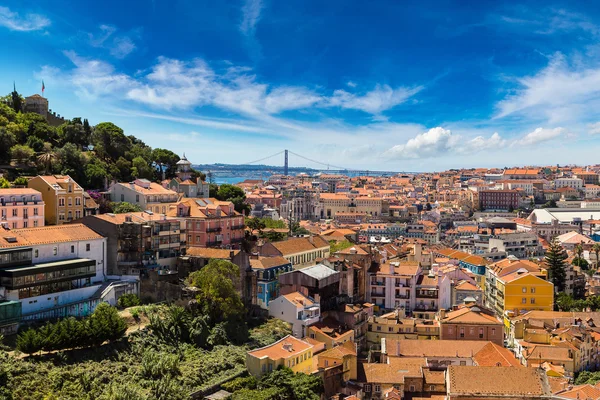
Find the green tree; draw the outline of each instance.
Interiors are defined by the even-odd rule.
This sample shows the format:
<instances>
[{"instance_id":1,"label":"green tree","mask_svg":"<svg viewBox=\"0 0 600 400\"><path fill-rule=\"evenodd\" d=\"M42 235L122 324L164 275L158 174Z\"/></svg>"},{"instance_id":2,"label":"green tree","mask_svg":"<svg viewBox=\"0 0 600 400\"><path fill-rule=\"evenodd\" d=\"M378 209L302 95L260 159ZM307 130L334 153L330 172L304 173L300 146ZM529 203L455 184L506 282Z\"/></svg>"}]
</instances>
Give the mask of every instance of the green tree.
<instances>
[{"instance_id":1,"label":"green tree","mask_svg":"<svg viewBox=\"0 0 600 400\"><path fill-rule=\"evenodd\" d=\"M6 163L10 161L11 155L10 149L15 145L16 141L14 134L8 131L6 127L0 126L0 162Z\"/></svg>"},{"instance_id":2,"label":"green tree","mask_svg":"<svg viewBox=\"0 0 600 400\"><path fill-rule=\"evenodd\" d=\"M143 211L141 207L139 205L130 203L128 202L115 202L117 203L112 203L111 208L112 208L112 212L116 214L124 213L137 212Z\"/></svg>"},{"instance_id":3,"label":"green tree","mask_svg":"<svg viewBox=\"0 0 600 400\"><path fill-rule=\"evenodd\" d=\"M188 278L190 285L199 289L197 300L202 313L208 315L211 321L217 323L221 321L238 319L245 314L245 309L237 289L240 283L240 271L238 266L228 261L224 260L211 259L207 265L200 270L190 274Z\"/></svg>"},{"instance_id":4,"label":"green tree","mask_svg":"<svg viewBox=\"0 0 600 400\"><path fill-rule=\"evenodd\" d=\"M87 185L86 186L90 188L104 188L106 182L110 176L107 170L108 165L95 156L90 159L85 168L85 172Z\"/></svg>"},{"instance_id":5,"label":"green tree","mask_svg":"<svg viewBox=\"0 0 600 400\"><path fill-rule=\"evenodd\" d=\"M13 109L16 113L18 113L22 112L22 104L23 100L21 96L16 90L16 88L15 87L13 91L11 94L11 105Z\"/></svg>"},{"instance_id":6,"label":"green tree","mask_svg":"<svg viewBox=\"0 0 600 400\"><path fill-rule=\"evenodd\" d=\"M32 159L35 153L33 149L25 145L16 144L12 147L10 151L11 151L11 157L16 160L20 163L25 163Z\"/></svg>"},{"instance_id":7,"label":"green tree","mask_svg":"<svg viewBox=\"0 0 600 400\"><path fill-rule=\"evenodd\" d=\"M176 163L181 159L178 155L173 152L169 150L160 148L155 148L151 154L152 160L159 168L160 175L160 179L171 178L175 176L176 168Z\"/></svg>"},{"instance_id":8,"label":"green tree","mask_svg":"<svg viewBox=\"0 0 600 400\"><path fill-rule=\"evenodd\" d=\"M153 169L145 159L141 157L137 157L132 160L131 174L136 178L153 179Z\"/></svg>"},{"instance_id":9,"label":"green tree","mask_svg":"<svg viewBox=\"0 0 600 400\"><path fill-rule=\"evenodd\" d=\"M285 234L275 231L268 231L262 233L261 237L268 239L271 242L276 242L281 241L285 239Z\"/></svg>"},{"instance_id":10,"label":"green tree","mask_svg":"<svg viewBox=\"0 0 600 400\"><path fill-rule=\"evenodd\" d=\"M550 244L548 251L546 252L545 261L548 269L549 279L554 285L555 293L560 293L564 292L565 288L566 273L565 268L565 261L568 257L565 250L555 238Z\"/></svg>"},{"instance_id":11,"label":"green tree","mask_svg":"<svg viewBox=\"0 0 600 400\"><path fill-rule=\"evenodd\" d=\"M93 345L100 345L106 341L114 341L120 339L126 333L127 326L123 318L119 317L117 310L113 307L106 303L101 303L96 308L88 320L91 343Z\"/></svg>"},{"instance_id":12,"label":"green tree","mask_svg":"<svg viewBox=\"0 0 600 400\"><path fill-rule=\"evenodd\" d=\"M59 145L61 146L67 143L72 143L76 145L80 149L84 146L89 145L89 137L86 137L86 133L80 118L76 118L72 121L66 122L57 128L57 133Z\"/></svg>"},{"instance_id":13,"label":"green tree","mask_svg":"<svg viewBox=\"0 0 600 400\"><path fill-rule=\"evenodd\" d=\"M10 183L6 178L2 177L0 177L0 188L4 189L5 188L9 188L11 187Z\"/></svg>"},{"instance_id":14,"label":"green tree","mask_svg":"<svg viewBox=\"0 0 600 400\"><path fill-rule=\"evenodd\" d=\"M87 180L85 173L86 169L87 159L80 151L74 143L67 143L61 148L57 150L57 155L59 162L59 170L61 175L69 175L77 182L79 182L85 185Z\"/></svg>"},{"instance_id":15,"label":"green tree","mask_svg":"<svg viewBox=\"0 0 600 400\"><path fill-rule=\"evenodd\" d=\"M94 147L94 151L102 158L115 160L124 155L127 150L131 147L131 141L128 137L124 135L123 130L114 124L109 122L104 122L95 126L92 135L91 140Z\"/></svg>"},{"instance_id":16,"label":"green tree","mask_svg":"<svg viewBox=\"0 0 600 400\"><path fill-rule=\"evenodd\" d=\"M43 165L45 174L49 174L52 173L53 167L53 163L55 163L58 158L57 153L54 152L50 143L45 143L41 154L37 158L38 164Z\"/></svg>"},{"instance_id":17,"label":"green tree","mask_svg":"<svg viewBox=\"0 0 600 400\"><path fill-rule=\"evenodd\" d=\"M126 308L140 305L140 301L139 297L135 294L131 293L132 294L126 294L122 295L119 297L118 302L119 307Z\"/></svg>"},{"instance_id":18,"label":"green tree","mask_svg":"<svg viewBox=\"0 0 600 400\"><path fill-rule=\"evenodd\" d=\"M344 249L352 247L354 245L351 241L346 240L339 242L334 241L336 240L331 240L330 242L329 240L330 246L330 250L331 254L335 253Z\"/></svg>"},{"instance_id":19,"label":"green tree","mask_svg":"<svg viewBox=\"0 0 600 400\"><path fill-rule=\"evenodd\" d=\"M261 233L262 235L262 230L265 229L266 225L264 220L260 218L250 218L250 217L245 219L245 223L248 228L250 228L251 234L253 235L255 231L260 235Z\"/></svg>"},{"instance_id":20,"label":"green tree","mask_svg":"<svg viewBox=\"0 0 600 400\"><path fill-rule=\"evenodd\" d=\"M42 349L42 338L35 329L28 329L18 334L16 345L17 349L23 353L30 355L34 354Z\"/></svg>"},{"instance_id":21,"label":"green tree","mask_svg":"<svg viewBox=\"0 0 600 400\"><path fill-rule=\"evenodd\" d=\"M28 183L28 179L26 177L20 176L21 177L17 177L13 182L13 185L27 187Z\"/></svg>"},{"instance_id":22,"label":"green tree","mask_svg":"<svg viewBox=\"0 0 600 400\"><path fill-rule=\"evenodd\" d=\"M219 200L226 201L231 201L231 199L238 197L243 197L245 200L245 195L244 191L240 188L236 186L229 184L224 184L219 187L215 197Z\"/></svg>"},{"instance_id":23,"label":"green tree","mask_svg":"<svg viewBox=\"0 0 600 400\"><path fill-rule=\"evenodd\" d=\"M44 147L44 142L39 138L35 136L31 136L26 140L26 145L32 148L35 152L39 152L43 151Z\"/></svg>"},{"instance_id":24,"label":"green tree","mask_svg":"<svg viewBox=\"0 0 600 400\"><path fill-rule=\"evenodd\" d=\"M551 200L545 203L545 204L540 207L542 208L557 208L557 205L555 200Z\"/></svg>"}]
</instances>

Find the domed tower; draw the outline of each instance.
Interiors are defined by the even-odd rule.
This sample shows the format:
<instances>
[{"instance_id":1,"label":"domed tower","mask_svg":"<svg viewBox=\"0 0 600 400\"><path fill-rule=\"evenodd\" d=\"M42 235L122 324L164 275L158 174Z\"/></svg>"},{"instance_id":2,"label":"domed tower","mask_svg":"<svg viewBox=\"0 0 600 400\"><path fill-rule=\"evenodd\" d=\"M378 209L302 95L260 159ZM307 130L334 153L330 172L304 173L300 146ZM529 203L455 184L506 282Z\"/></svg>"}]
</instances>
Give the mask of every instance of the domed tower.
<instances>
[{"instance_id":1,"label":"domed tower","mask_svg":"<svg viewBox=\"0 0 600 400\"><path fill-rule=\"evenodd\" d=\"M186 180L191 179L192 175L191 171L191 167L192 163L188 161L184 153L183 157L176 163L177 167L177 171L176 174L181 181L185 181Z\"/></svg>"}]
</instances>

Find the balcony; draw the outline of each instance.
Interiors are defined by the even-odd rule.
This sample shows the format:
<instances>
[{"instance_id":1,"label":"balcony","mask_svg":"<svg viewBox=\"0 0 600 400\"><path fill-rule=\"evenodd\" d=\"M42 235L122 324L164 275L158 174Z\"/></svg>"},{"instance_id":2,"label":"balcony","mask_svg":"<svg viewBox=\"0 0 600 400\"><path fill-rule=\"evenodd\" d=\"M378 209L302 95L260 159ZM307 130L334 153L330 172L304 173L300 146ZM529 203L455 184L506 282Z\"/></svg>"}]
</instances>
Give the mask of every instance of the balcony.
<instances>
[{"instance_id":1,"label":"balcony","mask_svg":"<svg viewBox=\"0 0 600 400\"><path fill-rule=\"evenodd\" d=\"M245 229L245 225L232 225L230 229L233 230L240 230Z\"/></svg>"},{"instance_id":2,"label":"balcony","mask_svg":"<svg viewBox=\"0 0 600 400\"><path fill-rule=\"evenodd\" d=\"M381 293L373 292L371 292L371 297L385 297L385 292Z\"/></svg>"},{"instance_id":3,"label":"balcony","mask_svg":"<svg viewBox=\"0 0 600 400\"><path fill-rule=\"evenodd\" d=\"M223 243L222 242L221 240L216 241L216 240L214 241L208 241L206 242L206 246L219 246Z\"/></svg>"},{"instance_id":4,"label":"balcony","mask_svg":"<svg viewBox=\"0 0 600 400\"><path fill-rule=\"evenodd\" d=\"M430 305L431 304L418 304L414 306L414 311L437 311L438 307Z\"/></svg>"},{"instance_id":5,"label":"balcony","mask_svg":"<svg viewBox=\"0 0 600 400\"><path fill-rule=\"evenodd\" d=\"M210 227L206 229L206 232L210 233L215 232L221 232L222 228L220 227Z\"/></svg>"},{"instance_id":6,"label":"balcony","mask_svg":"<svg viewBox=\"0 0 600 400\"><path fill-rule=\"evenodd\" d=\"M396 294L395 297L397 299L409 299L410 297L408 295Z\"/></svg>"},{"instance_id":7,"label":"balcony","mask_svg":"<svg viewBox=\"0 0 600 400\"><path fill-rule=\"evenodd\" d=\"M371 285L380 286L384 286L385 283L382 281L371 281Z\"/></svg>"},{"instance_id":8,"label":"balcony","mask_svg":"<svg viewBox=\"0 0 600 400\"><path fill-rule=\"evenodd\" d=\"M437 292L433 293L428 293L420 292L422 293L417 292L416 297L419 298L423 298L436 299L438 298L438 294Z\"/></svg>"}]
</instances>

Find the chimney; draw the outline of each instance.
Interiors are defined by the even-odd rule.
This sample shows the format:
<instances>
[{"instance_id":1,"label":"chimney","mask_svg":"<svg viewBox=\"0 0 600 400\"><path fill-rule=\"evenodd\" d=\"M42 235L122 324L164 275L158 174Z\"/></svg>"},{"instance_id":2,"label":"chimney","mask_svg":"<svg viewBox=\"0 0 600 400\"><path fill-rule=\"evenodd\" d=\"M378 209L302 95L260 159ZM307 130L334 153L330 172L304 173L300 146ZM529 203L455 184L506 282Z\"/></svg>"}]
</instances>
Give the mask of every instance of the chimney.
<instances>
[{"instance_id":1,"label":"chimney","mask_svg":"<svg viewBox=\"0 0 600 400\"><path fill-rule=\"evenodd\" d=\"M313 235L310 235L309 238L308 237L310 243L314 245L314 242Z\"/></svg>"},{"instance_id":2,"label":"chimney","mask_svg":"<svg viewBox=\"0 0 600 400\"><path fill-rule=\"evenodd\" d=\"M439 319L442 320L446 317L445 316L446 310L444 309L440 309L439 312Z\"/></svg>"}]
</instances>

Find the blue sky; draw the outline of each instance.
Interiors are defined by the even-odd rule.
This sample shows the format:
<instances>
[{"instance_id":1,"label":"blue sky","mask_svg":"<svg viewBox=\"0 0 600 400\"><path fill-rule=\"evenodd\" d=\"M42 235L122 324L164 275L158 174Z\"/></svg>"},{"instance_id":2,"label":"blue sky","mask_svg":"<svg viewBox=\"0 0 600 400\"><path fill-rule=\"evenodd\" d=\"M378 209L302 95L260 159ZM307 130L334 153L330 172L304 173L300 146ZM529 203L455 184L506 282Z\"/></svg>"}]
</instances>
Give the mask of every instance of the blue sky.
<instances>
[{"instance_id":1,"label":"blue sky","mask_svg":"<svg viewBox=\"0 0 600 400\"><path fill-rule=\"evenodd\" d=\"M461 167L597 163L600 134L600 10L593 2L531 2L515 3L444 1L312 1L306 0L178 1L46 1L26 2L9 0L0 3L0 93L9 93L15 80L19 91L27 95L40 92L43 78L51 108L65 117L85 116L94 124L110 120L155 147L165 147L187 155L194 163L238 163L251 161L286 149L333 165L384 170L436 170ZM291 165L316 166L291 155Z\"/></svg>"}]
</instances>

